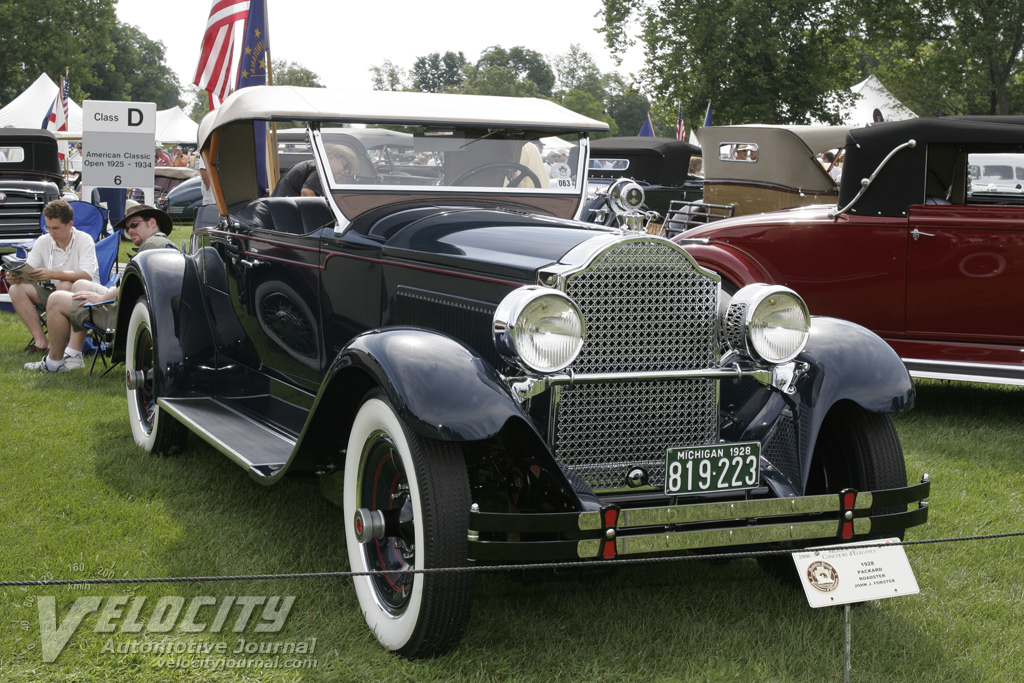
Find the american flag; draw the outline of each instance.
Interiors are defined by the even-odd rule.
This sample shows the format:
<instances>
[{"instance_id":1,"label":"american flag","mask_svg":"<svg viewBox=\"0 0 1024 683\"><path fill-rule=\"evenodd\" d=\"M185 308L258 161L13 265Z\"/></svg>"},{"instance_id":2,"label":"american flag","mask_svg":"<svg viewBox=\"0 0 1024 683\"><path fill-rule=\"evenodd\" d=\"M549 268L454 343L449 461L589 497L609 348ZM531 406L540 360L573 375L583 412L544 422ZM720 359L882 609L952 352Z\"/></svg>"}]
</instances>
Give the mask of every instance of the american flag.
<instances>
[{"instance_id":1,"label":"american flag","mask_svg":"<svg viewBox=\"0 0 1024 683\"><path fill-rule=\"evenodd\" d=\"M67 66L65 75L60 78L60 84L58 93L48 113L45 128L49 130L62 131L68 131L69 72ZM61 151L57 154L62 161L65 156Z\"/></svg>"},{"instance_id":2,"label":"american flag","mask_svg":"<svg viewBox=\"0 0 1024 683\"><path fill-rule=\"evenodd\" d=\"M250 0L214 0L204 36L199 61L193 83L208 92L211 110L220 104L231 92L234 73L232 62L234 58L234 29L237 24L246 20L249 10Z\"/></svg>"},{"instance_id":3,"label":"american flag","mask_svg":"<svg viewBox=\"0 0 1024 683\"><path fill-rule=\"evenodd\" d=\"M686 134L685 127L685 123L682 116L681 107L681 102L678 108L676 131L676 136L677 140L685 140Z\"/></svg>"}]
</instances>

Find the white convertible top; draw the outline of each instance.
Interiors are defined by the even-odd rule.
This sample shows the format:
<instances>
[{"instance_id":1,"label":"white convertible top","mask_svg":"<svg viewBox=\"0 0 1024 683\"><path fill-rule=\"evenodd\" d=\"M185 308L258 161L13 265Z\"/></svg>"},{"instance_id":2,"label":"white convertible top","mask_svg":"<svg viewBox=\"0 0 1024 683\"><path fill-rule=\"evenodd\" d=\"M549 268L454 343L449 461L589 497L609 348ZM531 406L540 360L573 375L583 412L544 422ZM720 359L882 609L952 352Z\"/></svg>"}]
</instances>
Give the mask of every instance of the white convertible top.
<instances>
[{"instance_id":1,"label":"white convertible top","mask_svg":"<svg viewBox=\"0 0 1024 683\"><path fill-rule=\"evenodd\" d=\"M352 91L286 86L261 86L242 89L234 93L217 109L204 117L199 127L198 140L201 149L214 129L239 120L300 120L408 125L478 124L487 127L510 127L551 130L553 134L578 131L603 132L608 130L607 124L576 113L553 102L541 99L393 91Z\"/></svg>"}]
</instances>

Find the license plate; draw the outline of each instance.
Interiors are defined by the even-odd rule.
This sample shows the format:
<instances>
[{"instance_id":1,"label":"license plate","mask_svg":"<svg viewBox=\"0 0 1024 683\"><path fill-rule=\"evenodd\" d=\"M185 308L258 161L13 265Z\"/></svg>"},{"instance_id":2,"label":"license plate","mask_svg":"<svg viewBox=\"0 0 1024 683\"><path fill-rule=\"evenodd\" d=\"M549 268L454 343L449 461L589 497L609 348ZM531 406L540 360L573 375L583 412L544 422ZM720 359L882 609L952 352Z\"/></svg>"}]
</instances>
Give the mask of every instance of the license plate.
<instances>
[{"instance_id":1,"label":"license plate","mask_svg":"<svg viewBox=\"0 0 1024 683\"><path fill-rule=\"evenodd\" d=\"M759 486L759 462L761 445L758 441L702 446L669 448L667 453L665 487L665 494L686 494L749 489Z\"/></svg>"}]
</instances>

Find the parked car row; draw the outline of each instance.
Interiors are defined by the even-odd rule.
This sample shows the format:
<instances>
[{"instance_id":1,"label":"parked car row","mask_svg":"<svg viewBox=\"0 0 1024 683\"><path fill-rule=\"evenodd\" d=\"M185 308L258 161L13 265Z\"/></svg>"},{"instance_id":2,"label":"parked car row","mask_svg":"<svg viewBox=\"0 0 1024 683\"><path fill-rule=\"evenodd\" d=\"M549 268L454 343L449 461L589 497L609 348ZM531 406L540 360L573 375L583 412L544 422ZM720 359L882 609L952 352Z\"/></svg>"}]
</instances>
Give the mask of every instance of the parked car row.
<instances>
[{"instance_id":1,"label":"parked car row","mask_svg":"<svg viewBox=\"0 0 1024 683\"><path fill-rule=\"evenodd\" d=\"M754 281L784 285L799 291L813 311L856 321L882 336L899 354L913 376L1017 384L1024 384L1024 319L1016 313L1024 309L1024 196L1016 189L1017 167L1024 155L1024 117L954 117L915 119L844 130L845 161L837 196L819 195L814 206L723 220L685 232L677 241L704 266L718 272L734 291ZM740 130L706 129L702 140L750 140L756 128L734 127ZM743 204L745 191L757 195L758 188L734 186L737 201ZM705 194L711 193L712 180L705 179ZM1003 185L988 182L998 174Z\"/></svg>"},{"instance_id":2,"label":"parked car row","mask_svg":"<svg viewBox=\"0 0 1024 683\"><path fill-rule=\"evenodd\" d=\"M469 572L410 572L491 564L576 561L739 548L792 547L900 535L927 518L928 481L908 485L903 456L890 416L913 406L915 387L898 357L881 339L859 325L811 315L800 294L788 287L756 283L723 293L720 274L701 266L678 244L646 232L645 191L637 183L614 209L621 214L610 227L583 221L591 135L608 127L546 100L400 92L361 93L287 87L245 87L203 120L198 137L218 194L219 223L195 229L185 252L154 250L133 258L121 282L114 356L125 361L128 410L133 438L147 452L174 453L192 431L262 484L272 485L293 474L313 475L342 511L330 521L343 530L351 570L370 573L353 579L366 622L382 645L406 657L432 657L458 645L468 622L474 582ZM300 121L326 197L261 197L254 167L253 122ZM340 124L401 128L386 148L355 138L356 168L334 173L324 130ZM551 183L539 165L538 143L553 137L578 150L567 172Z\"/></svg>"}]
</instances>

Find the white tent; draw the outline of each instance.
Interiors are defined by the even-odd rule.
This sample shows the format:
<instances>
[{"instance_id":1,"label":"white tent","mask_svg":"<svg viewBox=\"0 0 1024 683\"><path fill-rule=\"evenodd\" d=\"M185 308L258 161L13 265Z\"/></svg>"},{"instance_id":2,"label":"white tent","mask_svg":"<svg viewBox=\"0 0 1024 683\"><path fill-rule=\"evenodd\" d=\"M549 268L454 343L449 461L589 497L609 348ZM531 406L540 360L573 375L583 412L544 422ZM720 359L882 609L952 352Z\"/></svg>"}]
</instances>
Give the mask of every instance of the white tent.
<instances>
[{"instance_id":1,"label":"white tent","mask_svg":"<svg viewBox=\"0 0 1024 683\"><path fill-rule=\"evenodd\" d=\"M172 143L197 145L198 124L187 116L179 106L157 112L156 127L156 140L163 145Z\"/></svg>"},{"instance_id":2,"label":"white tent","mask_svg":"<svg viewBox=\"0 0 1024 683\"><path fill-rule=\"evenodd\" d=\"M845 112L844 125L857 126L867 125L873 121L873 112L876 108L881 112L885 121L894 121L917 118L917 115L897 100L882 84L875 76L871 75L863 81L853 86L850 90L857 95L850 111Z\"/></svg>"},{"instance_id":3,"label":"white tent","mask_svg":"<svg viewBox=\"0 0 1024 683\"><path fill-rule=\"evenodd\" d=\"M60 89L44 72L32 85L0 110L0 127L41 128L44 120ZM68 111L69 115L68 132L80 134L82 130L82 108L74 101L69 99Z\"/></svg>"}]
</instances>

